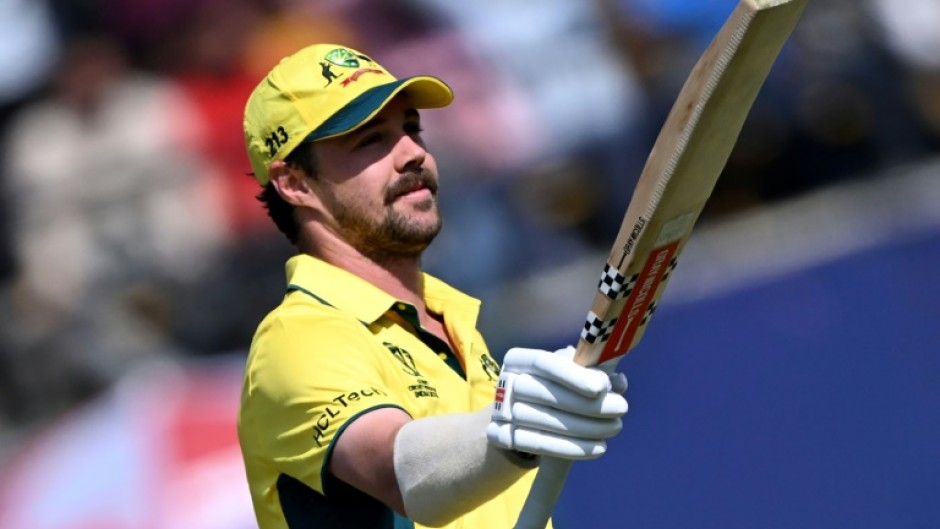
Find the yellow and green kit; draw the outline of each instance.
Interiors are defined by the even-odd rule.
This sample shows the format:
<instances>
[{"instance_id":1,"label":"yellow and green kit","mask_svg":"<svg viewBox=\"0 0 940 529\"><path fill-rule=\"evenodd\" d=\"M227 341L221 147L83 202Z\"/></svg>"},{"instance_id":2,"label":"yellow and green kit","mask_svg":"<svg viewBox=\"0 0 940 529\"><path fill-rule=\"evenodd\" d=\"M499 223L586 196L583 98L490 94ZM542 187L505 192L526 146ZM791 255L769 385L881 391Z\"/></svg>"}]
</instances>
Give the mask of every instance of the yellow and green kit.
<instances>
[{"instance_id":1,"label":"yellow and green kit","mask_svg":"<svg viewBox=\"0 0 940 529\"><path fill-rule=\"evenodd\" d=\"M286 263L288 290L282 302L259 325L248 357L238 421L238 431L255 511L261 529L401 528L420 527L372 498L331 476L326 470L332 447L347 425L366 412L385 407L399 407L415 419L442 414L475 412L492 403L499 370L476 327L480 302L427 274L423 274L425 303L432 313L440 315L456 350L420 326L416 308L397 299L363 279L309 255L297 255ZM446 527L453 529L512 527L535 475L531 471L509 489Z\"/></svg>"}]
</instances>

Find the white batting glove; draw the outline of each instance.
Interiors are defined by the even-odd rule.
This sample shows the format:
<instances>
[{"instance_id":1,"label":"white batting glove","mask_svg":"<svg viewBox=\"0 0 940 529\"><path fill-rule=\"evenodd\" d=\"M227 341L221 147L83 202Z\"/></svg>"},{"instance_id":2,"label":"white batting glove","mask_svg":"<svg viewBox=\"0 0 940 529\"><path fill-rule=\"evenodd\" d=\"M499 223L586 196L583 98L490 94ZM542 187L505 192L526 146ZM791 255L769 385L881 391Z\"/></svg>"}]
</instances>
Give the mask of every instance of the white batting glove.
<instances>
[{"instance_id":1,"label":"white batting glove","mask_svg":"<svg viewBox=\"0 0 940 529\"><path fill-rule=\"evenodd\" d=\"M490 444L509 450L568 459L591 459L599 457L606 452L606 439L618 433L622 427L621 417L627 412L628 406L622 394L628 388L625 376L619 372L609 375L600 369L583 367L571 361L575 349L568 347L554 353L542 350L518 348L510 349L505 356L500 374L491 421L487 428L487 436Z\"/></svg>"}]
</instances>

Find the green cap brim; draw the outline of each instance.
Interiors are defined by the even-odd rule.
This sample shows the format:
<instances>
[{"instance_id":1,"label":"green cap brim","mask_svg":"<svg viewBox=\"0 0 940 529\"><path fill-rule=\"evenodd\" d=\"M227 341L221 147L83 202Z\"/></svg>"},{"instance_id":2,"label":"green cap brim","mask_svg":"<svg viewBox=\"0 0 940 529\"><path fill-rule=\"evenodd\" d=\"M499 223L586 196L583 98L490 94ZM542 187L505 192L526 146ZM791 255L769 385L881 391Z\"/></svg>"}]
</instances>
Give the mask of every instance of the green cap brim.
<instances>
[{"instance_id":1,"label":"green cap brim","mask_svg":"<svg viewBox=\"0 0 940 529\"><path fill-rule=\"evenodd\" d=\"M344 134L352 131L373 117L392 99L402 91L407 91L413 105L417 109L440 108L448 105L453 99L453 92L445 83L436 78L428 76L415 76L371 88L354 99L334 114L305 138L305 142L314 141Z\"/></svg>"}]
</instances>

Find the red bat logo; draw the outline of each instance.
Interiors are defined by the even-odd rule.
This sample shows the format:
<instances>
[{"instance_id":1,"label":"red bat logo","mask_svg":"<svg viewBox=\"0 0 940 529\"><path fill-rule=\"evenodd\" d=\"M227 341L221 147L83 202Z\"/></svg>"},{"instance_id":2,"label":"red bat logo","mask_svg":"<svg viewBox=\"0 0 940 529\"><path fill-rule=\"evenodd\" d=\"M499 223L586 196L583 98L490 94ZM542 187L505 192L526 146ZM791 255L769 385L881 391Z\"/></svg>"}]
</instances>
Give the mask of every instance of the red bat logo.
<instances>
[{"instance_id":1,"label":"red bat logo","mask_svg":"<svg viewBox=\"0 0 940 529\"><path fill-rule=\"evenodd\" d=\"M674 241L651 252L637 281L636 286L629 297L598 362L602 363L610 359L626 354L640 325L643 314L647 309L652 298L660 284L672 257L676 252L679 241Z\"/></svg>"}]
</instances>

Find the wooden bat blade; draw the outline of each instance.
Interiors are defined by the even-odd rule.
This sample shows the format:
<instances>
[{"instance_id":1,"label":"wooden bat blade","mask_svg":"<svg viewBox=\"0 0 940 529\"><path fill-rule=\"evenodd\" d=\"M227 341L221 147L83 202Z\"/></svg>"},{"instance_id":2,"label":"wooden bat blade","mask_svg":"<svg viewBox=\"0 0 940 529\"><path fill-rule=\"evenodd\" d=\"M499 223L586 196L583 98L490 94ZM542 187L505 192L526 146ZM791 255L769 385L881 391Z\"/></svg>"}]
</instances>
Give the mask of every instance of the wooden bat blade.
<instances>
[{"instance_id":1,"label":"wooden bat blade","mask_svg":"<svg viewBox=\"0 0 940 529\"><path fill-rule=\"evenodd\" d=\"M642 173L605 267L579 342L576 361L584 365L594 365L622 357L639 342L694 224L708 200L734 146L749 112L775 60L799 18L808 0L770 1L743 0L738 6L692 70L661 130Z\"/></svg>"},{"instance_id":2,"label":"wooden bat blade","mask_svg":"<svg viewBox=\"0 0 940 529\"><path fill-rule=\"evenodd\" d=\"M691 72L661 130L641 175L602 274L578 343L575 361L583 365L603 365L612 369L640 340L678 258L728 159L751 107L780 51L794 28L808 0L742 0L736 8ZM560 494L570 466L570 461L543 458L538 474L517 522L515 529L544 529Z\"/></svg>"}]
</instances>

